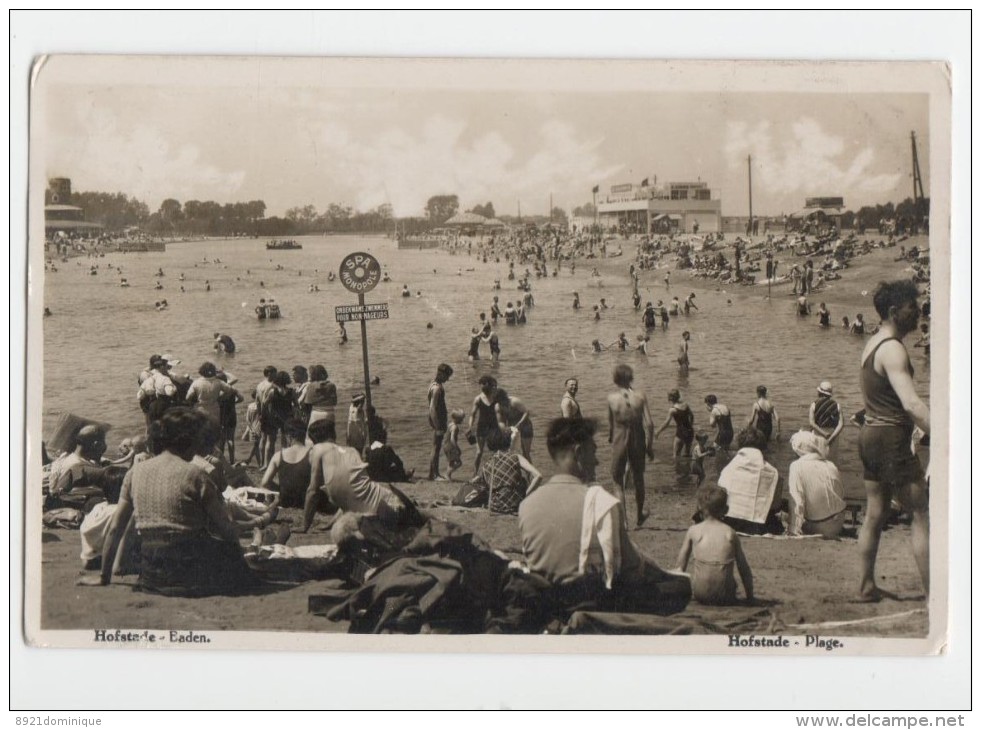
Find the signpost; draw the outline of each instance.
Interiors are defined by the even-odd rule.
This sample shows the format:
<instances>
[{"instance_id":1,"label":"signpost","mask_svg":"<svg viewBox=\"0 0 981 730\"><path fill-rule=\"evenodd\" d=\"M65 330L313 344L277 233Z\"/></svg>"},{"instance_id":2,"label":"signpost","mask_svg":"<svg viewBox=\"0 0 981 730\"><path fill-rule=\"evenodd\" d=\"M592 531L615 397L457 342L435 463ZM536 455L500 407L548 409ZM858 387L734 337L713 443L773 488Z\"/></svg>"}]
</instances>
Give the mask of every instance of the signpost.
<instances>
[{"instance_id":1,"label":"signpost","mask_svg":"<svg viewBox=\"0 0 981 730\"><path fill-rule=\"evenodd\" d=\"M369 407L372 403L371 398L366 321L370 319L388 319L387 304L376 304L366 305L364 295L376 287L381 277L381 268L379 262L370 253L356 252L346 256L341 263L338 277L345 288L358 295L358 306L339 306L335 308L335 318L337 322L360 321L362 346L364 382L366 402Z\"/></svg>"}]
</instances>

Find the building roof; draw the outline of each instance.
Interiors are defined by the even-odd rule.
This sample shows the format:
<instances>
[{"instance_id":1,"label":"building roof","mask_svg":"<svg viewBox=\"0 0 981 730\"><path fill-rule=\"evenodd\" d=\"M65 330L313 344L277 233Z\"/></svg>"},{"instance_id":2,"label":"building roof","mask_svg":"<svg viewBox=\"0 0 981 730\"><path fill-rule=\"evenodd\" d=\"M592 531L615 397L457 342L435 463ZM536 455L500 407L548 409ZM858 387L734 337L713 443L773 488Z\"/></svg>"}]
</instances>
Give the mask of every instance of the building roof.
<instances>
[{"instance_id":1,"label":"building roof","mask_svg":"<svg viewBox=\"0 0 981 730\"><path fill-rule=\"evenodd\" d=\"M458 213L446 221L445 221L443 225L458 225L462 226L483 225L489 220L483 216L473 213L465 212L463 213Z\"/></svg>"},{"instance_id":2,"label":"building roof","mask_svg":"<svg viewBox=\"0 0 981 730\"><path fill-rule=\"evenodd\" d=\"M76 206L60 204L54 205L45 205L45 212L82 211L83 209Z\"/></svg>"},{"instance_id":3,"label":"building roof","mask_svg":"<svg viewBox=\"0 0 981 730\"><path fill-rule=\"evenodd\" d=\"M103 228L102 225L85 221L71 220L55 220L47 219L45 222L45 228L68 230L75 229L88 229Z\"/></svg>"},{"instance_id":4,"label":"building roof","mask_svg":"<svg viewBox=\"0 0 981 730\"><path fill-rule=\"evenodd\" d=\"M821 213L829 217L842 215L842 208L834 207L810 207L791 214L791 217L807 217L817 213Z\"/></svg>"}]
</instances>

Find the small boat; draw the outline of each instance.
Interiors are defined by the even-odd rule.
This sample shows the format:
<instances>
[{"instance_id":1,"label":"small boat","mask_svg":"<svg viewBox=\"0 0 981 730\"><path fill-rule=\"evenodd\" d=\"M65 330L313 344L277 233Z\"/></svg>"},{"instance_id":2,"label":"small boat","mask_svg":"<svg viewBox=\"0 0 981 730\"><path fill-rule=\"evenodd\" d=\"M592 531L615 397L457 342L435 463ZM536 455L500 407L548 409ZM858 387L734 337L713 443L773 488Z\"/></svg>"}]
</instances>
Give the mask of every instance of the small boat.
<instances>
[{"instance_id":1,"label":"small boat","mask_svg":"<svg viewBox=\"0 0 981 730\"><path fill-rule=\"evenodd\" d=\"M273 240L266 243L266 250L297 250L302 249L302 245L293 240L285 240L281 241L277 240Z\"/></svg>"}]
</instances>

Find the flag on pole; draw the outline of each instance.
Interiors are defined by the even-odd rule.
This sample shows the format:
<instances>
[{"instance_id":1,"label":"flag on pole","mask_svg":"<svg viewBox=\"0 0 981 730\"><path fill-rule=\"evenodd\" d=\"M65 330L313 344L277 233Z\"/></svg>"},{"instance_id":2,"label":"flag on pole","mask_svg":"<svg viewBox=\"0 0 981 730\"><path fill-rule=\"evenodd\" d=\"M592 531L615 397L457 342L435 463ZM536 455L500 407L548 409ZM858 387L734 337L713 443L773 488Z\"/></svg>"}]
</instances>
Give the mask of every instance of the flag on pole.
<instances>
[{"instance_id":1,"label":"flag on pole","mask_svg":"<svg viewBox=\"0 0 981 730\"><path fill-rule=\"evenodd\" d=\"M597 185L592 188L592 193L595 194L599 192L599 186Z\"/></svg>"}]
</instances>

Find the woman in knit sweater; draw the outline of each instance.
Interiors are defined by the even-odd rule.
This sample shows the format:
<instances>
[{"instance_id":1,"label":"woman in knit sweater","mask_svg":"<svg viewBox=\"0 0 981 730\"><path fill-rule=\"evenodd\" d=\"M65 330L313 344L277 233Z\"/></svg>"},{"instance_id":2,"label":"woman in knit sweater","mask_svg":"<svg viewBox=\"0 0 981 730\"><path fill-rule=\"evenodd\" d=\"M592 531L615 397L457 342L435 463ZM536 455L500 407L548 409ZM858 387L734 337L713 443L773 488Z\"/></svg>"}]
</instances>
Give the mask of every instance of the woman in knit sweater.
<instances>
[{"instance_id":1,"label":"woman in knit sweater","mask_svg":"<svg viewBox=\"0 0 981 730\"><path fill-rule=\"evenodd\" d=\"M113 561L120 538L132 514L141 540L139 590L173 596L196 596L234 593L255 584L256 580L244 560L236 526L228 515L223 498L204 470L190 462L195 453L198 439L206 424L206 416L200 412L181 407L170 409L158 420L151 424L150 441L156 456L136 465L125 477L117 509L107 537L101 576L83 580L84 584L107 585L111 580Z\"/></svg>"}]
</instances>

